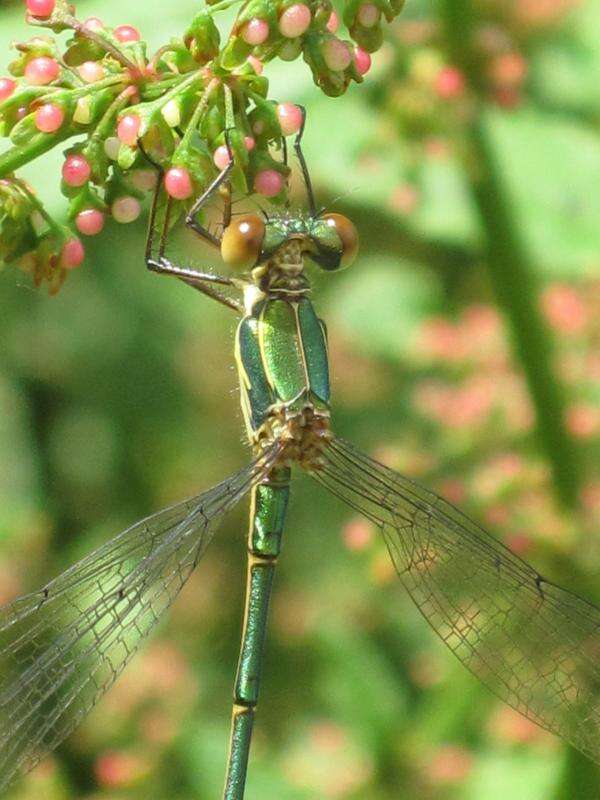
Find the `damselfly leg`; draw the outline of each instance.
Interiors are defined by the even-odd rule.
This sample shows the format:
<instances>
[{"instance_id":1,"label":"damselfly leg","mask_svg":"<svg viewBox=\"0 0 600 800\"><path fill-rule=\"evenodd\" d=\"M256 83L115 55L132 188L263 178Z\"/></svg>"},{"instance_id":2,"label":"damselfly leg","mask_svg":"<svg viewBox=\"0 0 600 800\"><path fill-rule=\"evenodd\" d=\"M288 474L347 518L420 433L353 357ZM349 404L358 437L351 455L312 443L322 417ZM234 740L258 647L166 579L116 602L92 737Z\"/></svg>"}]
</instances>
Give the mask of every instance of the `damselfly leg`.
<instances>
[{"instance_id":1,"label":"damselfly leg","mask_svg":"<svg viewBox=\"0 0 600 800\"><path fill-rule=\"evenodd\" d=\"M175 277L214 300L239 313L244 309L238 300L215 288L215 285L235 287L235 282L230 277L211 272L205 272L189 267L176 264L167 256L166 252L171 225L171 218L174 201L166 193L163 186L164 171L162 167L145 154L157 171L158 177L151 208L145 252L145 260L147 268L154 272ZM227 182L233 165L231 156L229 163L193 204L185 219L186 225L216 249L220 247L220 238L198 222L198 214L221 187L225 187L225 202L223 216L223 229L228 225L231 217L231 192ZM155 246L158 235L158 247Z\"/></svg>"},{"instance_id":2,"label":"damselfly leg","mask_svg":"<svg viewBox=\"0 0 600 800\"><path fill-rule=\"evenodd\" d=\"M222 225L222 231L228 226L231 220L231 186L228 179L234 166L234 159L229 136L229 131L225 131L225 138L229 159L228 164L193 204L185 219L186 225L204 239L218 248L221 243L221 238L215 235L204 226L200 224L198 216L200 211L213 196L220 190L224 190L224 207Z\"/></svg>"},{"instance_id":3,"label":"damselfly leg","mask_svg":"<svg viewBox=\"0 0 600 800\"><path fill-rule=\"evenodd\" d=\"M297 134L294 141L294 149L299 162L306 190L310 215L313 218L317 216L317 211L313 187L308 168L302 149L301 143L304 133L306 121L306 110L303 106L299 106L302 114L302 123L300 129Z\"/></svg>"}]
</instances>

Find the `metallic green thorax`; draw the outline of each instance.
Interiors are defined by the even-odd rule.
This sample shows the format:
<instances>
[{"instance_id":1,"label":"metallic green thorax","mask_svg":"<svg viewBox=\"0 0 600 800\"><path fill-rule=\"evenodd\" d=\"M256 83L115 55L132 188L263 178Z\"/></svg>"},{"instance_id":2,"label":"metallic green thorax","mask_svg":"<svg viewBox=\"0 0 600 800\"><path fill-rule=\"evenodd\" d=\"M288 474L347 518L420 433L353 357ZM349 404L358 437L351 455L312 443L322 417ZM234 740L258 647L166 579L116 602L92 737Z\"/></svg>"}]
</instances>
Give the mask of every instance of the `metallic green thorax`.
<instances>
[{"instance_id":1,"label":"metallic green thorax","mask_svg":"<svg viewBox=\"0 0 600 800\"><path fill-rule=\"evenodd\" d=\"M242 320L238 328L236 340L236 358L239 372L242 407L249 436L253 440L274 410L283 407L292 414L309 407L327 416L329 410L330 392L326 337L323 323L317 317L311 302L305 295L295 299L265 299L258 302Z\"/></svg>"}]
</instances>

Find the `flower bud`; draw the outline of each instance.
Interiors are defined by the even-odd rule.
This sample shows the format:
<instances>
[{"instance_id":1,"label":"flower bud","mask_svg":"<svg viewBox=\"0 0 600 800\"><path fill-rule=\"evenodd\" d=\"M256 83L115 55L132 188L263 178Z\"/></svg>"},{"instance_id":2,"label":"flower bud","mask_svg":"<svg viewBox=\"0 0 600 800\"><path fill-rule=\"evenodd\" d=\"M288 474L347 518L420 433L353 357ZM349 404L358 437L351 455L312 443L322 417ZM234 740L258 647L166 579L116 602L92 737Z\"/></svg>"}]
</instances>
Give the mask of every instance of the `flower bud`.
<instances>
[{"instance_id":1,"label":"flower bud","mask_svg":"<svg viewBox=\"0 0 600 800\"><path fill-rule=\"evenodd\" d=\"M307 36L304 48L304 57L311 69L315 83L329 96L339 96L345 92L351 79L360 80L361 78L356 69L352 56L352 50L350 44L339 39L334 35L327 32Z\"/></svg>"},{"instance_id":2,"label":"flower bud","mask_svg":"<svg viewBox=\"0 0 600 800\"><path fill-rule=\"evenodd\" d=\"M162 116L171 129L177 127L181 122L181 107L179 101L175 98L173 98L165 104L161 110Z\"/></svg>"},{"instance_id":3,"label":"flower bud","mask_svg":"<svg viewBox=\"0 0 600 800\"><path fill-rule=\"evenodd\" d=\"M200 64L204 64L216 57L219 53L220 41L220 35L212 16L206 12L200 12L194 18L184 35L184 43L189 50L194 60Z\"/></svg>"}]
</instances>

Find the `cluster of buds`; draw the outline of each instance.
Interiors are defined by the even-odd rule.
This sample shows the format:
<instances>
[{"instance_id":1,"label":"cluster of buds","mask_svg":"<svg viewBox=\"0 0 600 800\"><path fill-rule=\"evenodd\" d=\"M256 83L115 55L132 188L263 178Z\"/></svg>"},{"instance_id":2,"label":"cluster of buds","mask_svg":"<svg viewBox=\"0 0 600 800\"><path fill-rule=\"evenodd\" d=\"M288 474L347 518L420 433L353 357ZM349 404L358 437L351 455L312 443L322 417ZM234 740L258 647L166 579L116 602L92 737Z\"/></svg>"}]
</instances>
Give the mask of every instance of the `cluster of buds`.
<instances>
[{"instance_id":1,"label":"cluster of buds","mask_svg":"<svg viewBox=\"0 0 600 800\"><path fill-rule=\"evenodd\" d=\"M458 150L464 146L465 128L483 106L493 106L509 112L520 107L532 87L529 81L530 63L537 49L556 39L557 28L576 4L576 0L549 0L543 3L507 3L502 0L492 0L474 8L469 40L465 42L459 64L450 60L447 36L438 14L402 20L392 29L390 55L387 67L379 75L379 91L374 95L386 129L400 135L410 148L410 165L407 171L408 184L399 186L391 199L391 206L402 213L410 213L417 205L421 169L430 157L444 156L455 144Z\"/></svg>"},{"instance_id":2,"label":"cluster of buds","mask_svg":"<svg viewBox=\"0 0 600 800\"><path fill-rule=\"evenodd\" d=\"M556 34L566 15L576 4L576 0L549 0L543 3L507 3L500 0L492 0L474 12L474 20L469 40L468 75L459 64L449 62L442 26L435 16L403 21L394 29L395 54L388 71L380 77L387 96L386 105L395 118L403 135L415 142L427 141L430 137L442 135L452 136L455 131L459 131L474 102L484 102L509 110L520 106L527 90L530 60L535 48L546 45Z\"/></svg>"},{"instance_id":3,"label":"cluster of buds","mask_svg":"<svg viewBox=\"0 0 600 800\"><path fill-rule=\"evenodd\" d=\"M150 56L138 30L126 24L111 28L95 17L80 21L67 0L26 0L28 23L56 34L71 33L63 48L53 36L39 34L27 42L15 45L17 56L9 66L10 77L0 78L0 136L9 137L12 146L0 155L0 265L11 262L34 274L37 283L47 280L52 292L58 289L70 269L83 261L83 246L70 229L58 224L47 214L31 188L17 178L14 171L58 145L69 141L62 169L62 191L69 200L69 218L84 237L100 233L108 215L121 224L133 221L141 214L143 197L156 186L159 166L166 193L183 208L197 197L233 158L231 181L235 190L246 194L256 192L278 203L286 201L288 167L281 157L283 139L298 132L304 119L300 107L288 102L278 103L268 98L268 81L262 74L264 65L275 57L290 61L302 53L318 85L329 95L341 95L352 81L361 82L370 65L370 54L382 43L381 19L392 20L400 10L403 0L350 1L344 17L351 38L345 41L335 34L340 24L329 0L222 0L197 14L181 38L171 40ZM223 43L214 15L237 3L241 4L230 34Z\"/></svg>"},{"instance_id":4,"label":"cluster of buds","mask_svg":"<svg viewBox=\"0 0 600 800\"><path fill-rule=\"evenodd\" d=\"M75 237L69 228L54 221L46 214L28 186L22 181L14 179L0 179L0 263L17 263L23 271L30 273L37 285L46 279L51 293L58 291L68 271L80 265L84 258L84 249L79 239Z\"/></svg>"}]
</instances>

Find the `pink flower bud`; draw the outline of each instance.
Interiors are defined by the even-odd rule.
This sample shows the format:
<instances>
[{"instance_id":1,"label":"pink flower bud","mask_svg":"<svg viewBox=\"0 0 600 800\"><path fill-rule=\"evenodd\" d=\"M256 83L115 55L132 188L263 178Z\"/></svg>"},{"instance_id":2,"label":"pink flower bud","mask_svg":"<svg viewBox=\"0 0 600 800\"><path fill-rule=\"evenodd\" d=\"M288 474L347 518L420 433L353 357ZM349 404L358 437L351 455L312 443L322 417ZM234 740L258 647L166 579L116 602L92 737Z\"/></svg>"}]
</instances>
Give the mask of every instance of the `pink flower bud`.
<instances>
[{"instance_id":1,"label":"pink flower bud","mask_svg":"<svg viewBox=\"0 0 600 800\"><path fill-rule=\"evenodd\" d=\"M284 184L283 176L278 172L272 169L266 169L257 173L254 180L254 190L258 193L266 197L273 197L280 193Z\"/></svg>"},{"instance_id":2,"label":"pink flower bud","mask_svg":"<svg viewBox=\"0 0 600 800\"><path fill-rule=\"evenodd\" d=\"M372 28L378 23L381 16L381 13L378 7L370 3L365 3L358 8L357 19L361 26L365 28Z\"/></svg>"},{"instance_id":3,"label":"pink flower bud","mask_svg":"<svg viewBox=\"0 0 600 800\"><path fill-rule=\"evenodd\" d=\"M99 234L103 229L105 222L105 216L100 210L93 208L82 210L76 217L75 222L76 226L80 233L87 236L93 236Z\"/></svg>"},{"instance_id":4,"label":"pink flower bud","mask_svg":"<svg viewBox=\"0 0 600 800\"><path fill-rule=\"evenodd\" d=\"M228 149L226 145L222 145L217 147L213 155L213 160L216 166L221 170L225 169L228 165L230 163L230 159Z\"/></svg>"},{"instance_id":5,"label":"pink flower bud","mask_svg":"<svg viewBox=\"0 0 600 800\"><path fill-rule=\"evenodd\" d=\"M90 84L102 80L105 76L105 69L99 62L93 61L86 61L79 66L78 69L79 74L83 81Z\"/></svg>"},{"instance_id":6,"label":"pink flower bud","mask_svg":"<svg viewBox=\"0 0 600 800\"><path fill-rule=\"evenodd\" d=\"M302 125L303 117L301 109L297 105L290 103L282 103L277 106L276 111L281 130L284 136L288 136L297 133L300 129Z\"/></svg>"},{"instance_id":7,"label":"pink flower bud","mask_svg":"<svg viewBox=\"0 0 600 800\"><path fill-rule=\"evenodd\" d=\"M357 70L360 75L365 75L369 71L371 67L372 61L370 54L361 48L357 46L354 53L354 57L355 65Z\"/></svg>"},{"instance_id":8,"label":"pink flower bud","mask_svg":"<svg viewBox=\"0 0 600 800\"><path fill-rule=\"evenodd\" d=\"M57 79L60 73L60 67L57 61L51 58L44 56L40 56L30 60L26 65L24 73L27 81L30 85L46 85Z\"/></svg>"},{"instance_id":9,"label":"pink flower bud","mask_svg":"<svg viewBox=\"0 0 600 800\"><path fill-rule=\"evenodd\" d=\"M264 68L263 64L259 59L252 55L249 55L247 59L248 62L252 67L256 73L258 75L262 74Z\"/></svg>"},{"instance_id":10,"label":"pink flower bud","mask_svg":"<svg viewBox=\"0 0 600 800\"><path fill-rule=\"evenodd\" d=\"M138 200L131 196L123 196L116 199L112 205L111 210L112 215L116 222L123 224L131 223L137 219L141 213L141 206Z\"/></svg>"},{"instance_id":11,"label":"pink flower bud","mask_svg":"<svg viewBox=\"0 0 600 800\"><path fill-rule=\"evenodd\" d=\"M55 0L27 0L26 4L28 12L33 16L39 18L47 18L51 16L55 7Z\"/></svg>"},{"instance_id":12,"label":"pink flower bud","mask_svg":"<svg viewBox=\"0 0 600 800\"><path fill-rule=\"evenodd\" d=\"M333 71L343 71L350 65L352 58L348 45L340 39L334 38L327 40L322 47L323 57L328 68Z\"/></svg>"},{"instance_id":13,"label":"pink flower bud","mask_svg":"<svg viewBox=\"0 0 600 800\"><path fill-rule=\"evenodd\" d=\"M97 32L104 28L104 24L100 18L94 17L89 17L83 22L83 26L89 30Z\"/></svg>"},{"instance_id":14,"label":"pink flower bud","mask_svg":"<svg viewBox=\"0 0 600 800\"><path fill-rule=\"evenodd\" d=\"M193 192L193 184L189 173L187 169L180 167L171 167L166 173L164 179L164 185L168 194L175 199L180 200L184 200L190 197Z\"/></svg>"},{"instance_id":15,"label":"pink flower bud","mask_svg":"<svg viewBox=\"0 0 600 800\"><path fill-rule=\"evenodd\" d=\"M60 254L59 263L62 268L68 270L76 268L83 262L85 256L85 252L82 242L77 238L72 238L65 243Z\"/></svg>"},{"instance_id":16,"label":"pink flower bud","mask_svg":"<svg viewBox=\"0 0 600 800\"><path fill-rule=\"evenodd\" d=\"M254 45L260 45L269 37L269 27L267 22L257 18L253 18L244 25L241 31L241 36L247 44Z\"/></svg>"},{"instance_id":17,"label":"pink flower bud","mask_svg":"<svg viewBox=\"0 0 600 800\"><path fill-rule=\"evenodd\" d=\"M465 80L462 71L455 67L445 67L441 69L436 77L434 87L436 92L439 97L445 100L455 99L463 94L465 87Z\"/></svg>"},{"instance_id":18,"label":"pink flower bud","mask_svg":"<svg viewBox=\"0 0 600 800\"><path fill-rule=\"evenodd\" d=\"M1 102L9 98L14 92L17 86L16 82L8 78L0 78L0 102Z\"/></svg>"},{"instance_id":19,"label":"pink flower bud","mask_svg":"<svg viewBox=\"0 0 600 800\"><path fill-rule=\"evenodd\" d=\"M135 27L128 25L121 25L114 29L113 33L115 37L119 42L124 43L135 42L139 41L141 37L139 31Z\"/></svg>"},{"instance_id":20,"label":"pink flower bud","mask_svg":"<svg viewBox=\"0 0 600 800\"><path fill-rule=\"evenodd\" d=\"M157 179L157 172L153 169L136 169L132 171L130 178L133 186L140 191L145 192L151 191L156 187Z\"/></svg>"},{"instance_id":21,"label":"pink flower bud","mask_svg":"<svg viewBox=\"0 0 600 800\"><path fill-rule=\"evenodd\" d=\"M64 112L61 107L53 103L45 103L36 110L34 118L35 125L39 131L46 133L53 133L60 129L64 121Z\"/></svg>"},{"instance_id":22,"label":"pink flower bud","mask_svg":"<svg viewBox=\"0 0 600 800\"><path fill-rule=\"evenodd\" d=\"M312 17L309 7L303 4L294 4L286 9L281 15L279 19L279 29L282 35L288 38L296 38L304 33L310 25Z\"/></svg>"},{"instance_id":23,"label":"pink flower bud","mask_svg":"<svg viewBox=\"0 0 600 800\"><path fill-rule=\"evenodd\" d=\"M330 16L326 25L327 30L331 33L336 33L339 28L339 18L335 10L332 10Z\"/></svg>"},{"instance_id":24,"label":"pink flower bud","mask_svg":"<svg viewBox=\"0 0 600 800\"><path fill-rule=\"evenodd\" d=\"M75 187L81 187L88 181L91 175L91 168L86 158L80 154L70 154L66 159L62 168L62 175L63 179L68 186Z\"/></svg>"},{"instance_id":25,"label":"pink flower bud","mask_svg":"<svg viewBox=\"0 0 600 800\"><path fill-rule=\"evenodd\" d=\"M137 143L139 133L141 126L141 120L139 116L134 114L127 114L120 118L117 127L117 135L121 142L130 146L135 146Z\"/></svg>"}]
</instances>

